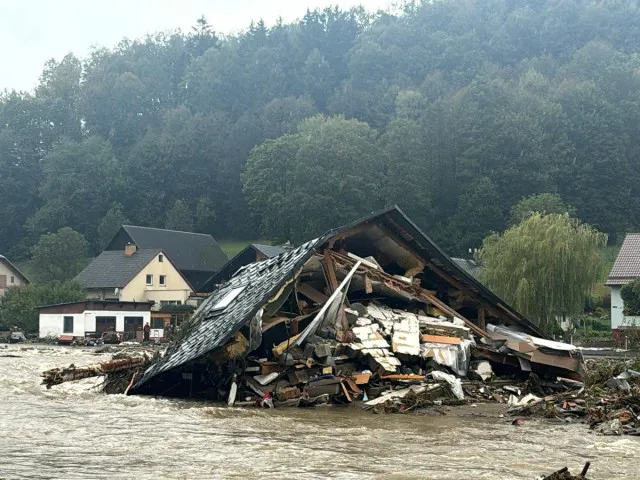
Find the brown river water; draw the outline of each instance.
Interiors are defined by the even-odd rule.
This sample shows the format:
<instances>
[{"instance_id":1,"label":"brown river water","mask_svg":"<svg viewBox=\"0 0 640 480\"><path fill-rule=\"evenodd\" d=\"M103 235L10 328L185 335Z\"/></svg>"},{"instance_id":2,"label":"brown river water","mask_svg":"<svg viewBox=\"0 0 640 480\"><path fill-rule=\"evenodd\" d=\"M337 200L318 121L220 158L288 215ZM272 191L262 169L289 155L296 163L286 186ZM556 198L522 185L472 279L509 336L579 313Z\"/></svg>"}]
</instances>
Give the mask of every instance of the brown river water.
<instances>
[{"instance_id":1,"label":"brown river water","mask_svg":"<svg viewBox=\"0 0 640 480\"><path fill-rule=\"evenodd\" d=\"M99 394L94 387L101 381L94 378L46 389L39 384L42 370L71 364L82 365L108 359L111 355L96 355L87 349L36 346L0 346L0 479L325 479L532 479L565 466L578 473L585 461L591 460L590 479L640 479L640 439L629 437L603 437L590 434L586 425L527 420L523 426L512 426L501 405L453 408L447 416L374 415L354 408L283 409L279 410L233 409L215 404L144 397Z\"/></svg>"}]
</instances>

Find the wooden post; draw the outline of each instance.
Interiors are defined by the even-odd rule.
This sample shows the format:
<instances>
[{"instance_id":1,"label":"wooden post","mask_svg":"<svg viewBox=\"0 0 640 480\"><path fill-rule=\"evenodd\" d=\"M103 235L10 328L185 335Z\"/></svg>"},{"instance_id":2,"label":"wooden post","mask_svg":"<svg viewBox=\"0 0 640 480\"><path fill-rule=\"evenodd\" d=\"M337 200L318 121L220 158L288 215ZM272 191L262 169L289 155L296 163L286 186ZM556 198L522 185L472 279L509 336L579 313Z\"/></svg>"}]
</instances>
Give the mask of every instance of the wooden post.
<instances>
[{"instance_id":1,"label":"wooden post","mask_svg":"<svg viewBox=\"0 0 640 480\"><path fill-rule=\"evenodd\" d=\"M479 327L483 330L486 330L486 328L485 309L481 306L479 307L478 308L478 312L477 323Z\"/></svg>"}]
</instances>

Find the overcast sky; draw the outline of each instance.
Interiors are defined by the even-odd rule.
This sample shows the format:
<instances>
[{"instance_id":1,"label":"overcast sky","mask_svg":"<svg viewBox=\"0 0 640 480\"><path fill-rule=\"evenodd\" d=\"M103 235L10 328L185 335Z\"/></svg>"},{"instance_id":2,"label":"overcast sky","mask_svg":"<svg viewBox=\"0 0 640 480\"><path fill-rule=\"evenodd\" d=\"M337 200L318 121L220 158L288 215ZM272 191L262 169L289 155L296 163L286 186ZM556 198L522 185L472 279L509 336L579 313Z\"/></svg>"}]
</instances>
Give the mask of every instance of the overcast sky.
<instances>
[{"instance_id":1,"label":"overcast sky","mask_svg":"<svg viewBox=\"0 0 640 480\"><path fill-rule=\"evenodd\" d=\"M272 25L279 16L289 22L303 16L307 8L324 7L337 4L344 8L362 4L370 10L386 8L394 2L387 0L115 0L0 0L0 89L16 89L31 90L36 84L45 62L50 58L61 59L65 54L72 52L81 57L86 56L92 46L114 47L122 38L139 38L148 33L179 28L187 31L203 13L216 32L229 33L245 29L252 20L264 19L267 24Z\"/></svg>"}]
</instances>

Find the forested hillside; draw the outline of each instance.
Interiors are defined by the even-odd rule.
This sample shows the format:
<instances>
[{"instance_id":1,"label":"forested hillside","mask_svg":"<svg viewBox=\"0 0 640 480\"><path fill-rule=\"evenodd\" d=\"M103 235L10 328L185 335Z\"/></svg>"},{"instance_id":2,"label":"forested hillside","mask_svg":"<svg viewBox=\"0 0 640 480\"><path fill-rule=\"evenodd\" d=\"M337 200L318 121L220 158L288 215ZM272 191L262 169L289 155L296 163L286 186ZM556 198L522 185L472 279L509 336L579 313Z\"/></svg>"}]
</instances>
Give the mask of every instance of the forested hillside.
<instances>
[{"instance_id":1,"label":"forested hillside","mask_svg":"<svg viewBox=\"0 0 640 480\"><path fill-rule=\"evenodd\" d=\"M71 55L46 65L35 92L5 92L0 99L0 252L20 257L44 234L68 225L84 235L95 253L122 222L207 232L219 237L288 239L296 242L395 202L452 255L477 247L489 232L506 228L511 207L526 195L556 192L580 219L607 233L614 242L622 232L640 228L640 7L632 0L477 1L454 0L416 3L395 14L333 10L310 12L294 24L254 24L239 36L219 37L203 18L187 33L160 33L139 41L124 41L113 50L99 49L83 60Z\"/></svg>"}]
</instances>

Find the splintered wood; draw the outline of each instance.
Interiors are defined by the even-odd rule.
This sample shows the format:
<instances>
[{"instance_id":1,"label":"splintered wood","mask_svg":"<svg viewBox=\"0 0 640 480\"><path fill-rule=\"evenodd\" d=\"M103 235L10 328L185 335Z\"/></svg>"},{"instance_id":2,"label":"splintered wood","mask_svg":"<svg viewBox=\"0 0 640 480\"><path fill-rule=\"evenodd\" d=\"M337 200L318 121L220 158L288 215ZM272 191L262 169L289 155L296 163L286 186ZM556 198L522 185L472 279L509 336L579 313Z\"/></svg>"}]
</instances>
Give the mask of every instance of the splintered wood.
<instances>
[{"instance_id":1,"label":"splintered wood","mask_svg":"<svg viewBox=\"0 0 640 480\"><path fill-rule=\"evenodd\" d=\"M55 368L42 373L43 380L41 384L46 385L47 389L59 384L66 382L79 380L92 377L101 376L143 366L148 360L144 357L138 357L136 356L80 367L77 367L73 364L65 368Z\"/></svg>"}]
</instances>

